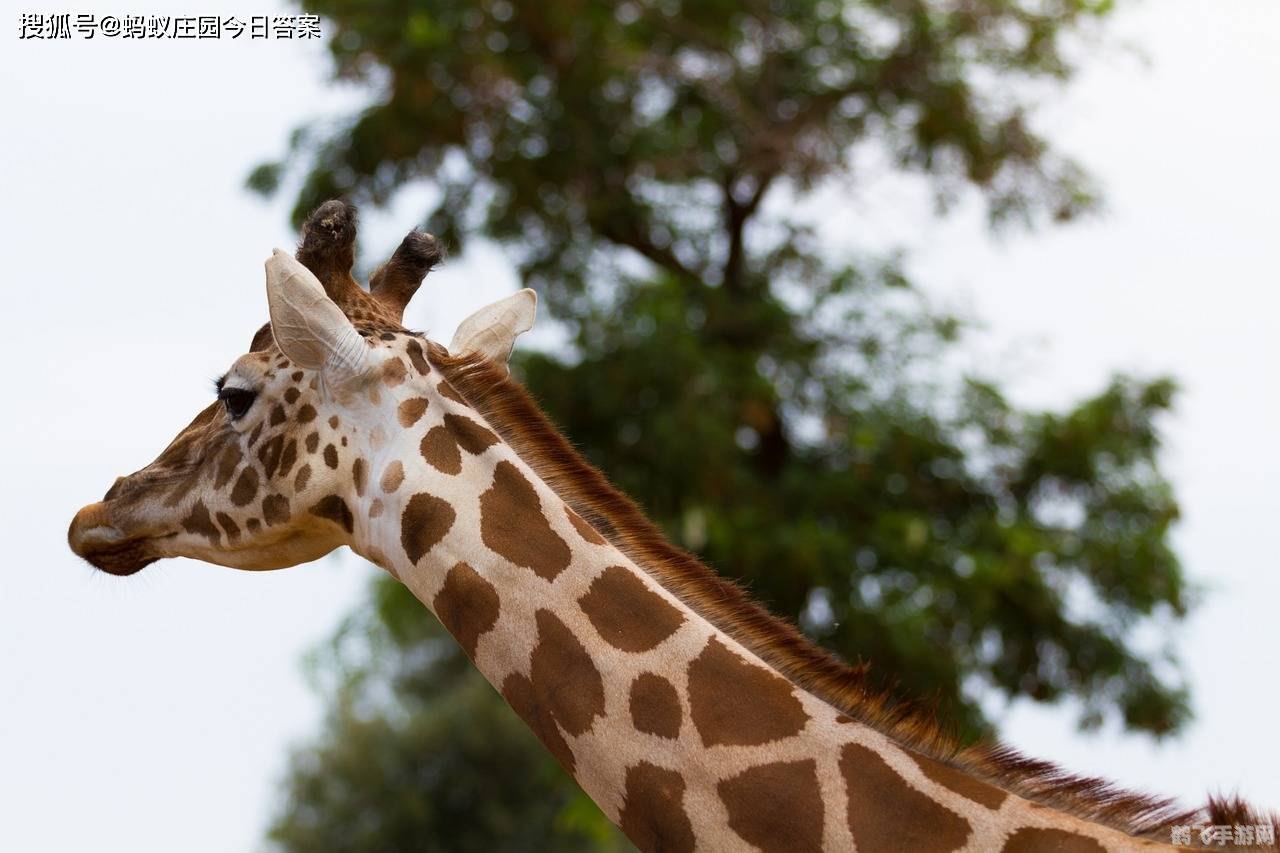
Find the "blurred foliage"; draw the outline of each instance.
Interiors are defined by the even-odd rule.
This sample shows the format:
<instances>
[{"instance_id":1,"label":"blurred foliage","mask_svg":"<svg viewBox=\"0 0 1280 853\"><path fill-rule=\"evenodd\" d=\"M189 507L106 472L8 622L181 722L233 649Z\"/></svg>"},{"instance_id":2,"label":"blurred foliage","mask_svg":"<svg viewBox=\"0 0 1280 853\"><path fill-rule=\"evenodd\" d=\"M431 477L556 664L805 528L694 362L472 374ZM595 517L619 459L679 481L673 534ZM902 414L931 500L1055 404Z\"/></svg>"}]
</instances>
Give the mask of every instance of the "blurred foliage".
<instances>
[{"instance_id":1,"label":"blurred foliage","mask_svg":"<svg viewBox=\"0 0 1280 853\"><path fill-rule=\"evenodd\" d=\"M998 380L949 371L967 324L932 309L906 277L900 257L834 253L797 214L796 200L836 180L857 192L862 150L882 154L885 167L924 174L942 208L974 189L985 199L992 224L1070 220L1096 204L1087 176L1033 131L1026 114L1037 98L1065 81L1111 3L1103 0L806 0L540 4L303 0L303 9L325 15L336 78L369 86L372 103L347 123L298 129L283 160L254 169L249 184L265 193L297 185L296 219L332 195L382 204L407 182L428 179L442 191L426 222L456 250L471 233L503 243L569 334L566 352L523 355L516 370L578 447L681 543L848 660L868 660L906 694L936 699L966 738L989 731L979 699L1071 700L1086 728L1110 719L1156 737L1177 731L1190 714L1176 659L1147 638L1187 614L1190 593L1168 539L1179 509L1159 466L1159 417L1172 406L1172 382L1123 377L1064 412L1028 411L1011 404ZM335 700L321 741L297 753L272 838L288 850L606 849L625 845L401 585L378 581L375 610L353 616L317 666Z\"/></svg>"}]
</instances>

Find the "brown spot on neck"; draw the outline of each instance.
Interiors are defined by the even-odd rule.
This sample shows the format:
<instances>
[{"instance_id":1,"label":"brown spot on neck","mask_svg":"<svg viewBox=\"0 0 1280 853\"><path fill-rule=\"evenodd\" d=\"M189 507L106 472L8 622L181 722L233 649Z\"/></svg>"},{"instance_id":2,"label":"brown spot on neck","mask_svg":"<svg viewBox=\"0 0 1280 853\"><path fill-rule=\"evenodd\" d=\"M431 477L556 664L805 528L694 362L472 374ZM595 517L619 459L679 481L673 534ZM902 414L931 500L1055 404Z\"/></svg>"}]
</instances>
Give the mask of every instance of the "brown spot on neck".
<instances>
[{"instance_id":1,"label":"brown spot on neck","mask_svg":"<svg viewBox=\"0 0 1280 853\"><path fill-rule=\"evenodd\" d=\"M626 652L644 652L654 648L673 634L685 620L676 608L646 587L645 583L631 571L619 566L610 566L593 580L588 590L579 600L579 604L601 637L612 646Z\"/></svg>"},{"instance_id":2,"label":"brown spot on neck","mask_svg":"<svg viewBox=\"0 0 1280 853\"><path fill-rule=\"evenodd\" d=\"M395 492L404 480L404 470L403 465L399 460L395 460L388 464L381 477L380 482L380 486L383 492L389 494Z\"/></svg>"},{"instance_id":3,"label":"brown spot on neck","mask_svg":"<svg viewBox=\"0 0 1280 853\"><path fill-rule=\"evenodd\" d=\"M1045 828L1024 828L1013 833L1002 849L1002 853L1105 853L1105 849L1097 840L1062 830Z\"/></svg>"},{"instance_id":4,"label":"brown spot on neck","mask_svg":"<svg viewBox=\"0 0 1280 853\"><path fill-rule=\"evenodd\" d=\"M809 719L791 684L764 666L747 662L728 648L716 637L712 637L699 655L688 667L688 689L691 717L704 745L758 745L798 734L803 730Z\"/></svg>"},{"instance_id":5,"label":"brown spot on neck","mask_svg":"<svg viewBox=\"0 0 1280 853\"><path fill-rule=\"evenodd\" d=\"M481 539L488 548L513 563L530 569L546 580L552 580L569 565L572 556L567 544L552 529L545 516L535 489L513 464L504 460L496 466L492 485L481 497Z\"/></svg>"},{"instance_id":6,"label":"brown spot on neck","mask_svg":"<svg viewBox=\"0 0 1280 853\"><path fill-rule=\"evenodd\" d=\"M443 538L452 526L456 516L453 507L445 501L427 493L419 493L412 496L407 503L401 517L401 543L410 562L415 564L436 544Z\"/></svg>"},{"instance_id":7,"label":"brown spot on neck","mask_svg":"<svg viewBox=\"0 0 1280 853\"><path fill-rule=\"evenodd\" d=\"M668 853L688 853L695 849L695 838L691 822L684 808L683 801L686 783L678 772L643 761L626 770L623 805L619 818L619 826L631 841L641 850Z\"/></svg>"},{"instance_id":8,"label":"brown spot on neck","mask_svg":"<svg viewBox=\"0 0 1280 853\"><path fill-rule=\"evenodd\" d=\"M397 408L397 419L400 425L405 428L411 427L418 422L429 406L428 399L421 397L414 397L402 401Z\"/></svg>"},{"instance_id":9,"label":"brown spot on neck","mask_svg":"<svg viewBox=\"0 0 1280 853\"><path fill-rule=\"evenodd\" d=\"M566 504L565 507L565 512L571 524L579 535L587 542L594 545L603 545L607 544L605 539Z\"/></svg>"},{"instance_id":10,"label":"brown spot on neck","mask_svg":"<svg viewBox=\"0 0 1280 853\"><path fill-rule=\"evenodd\" d=\"M430 373L430 367L424 355L423 349L418 340L414 338L410 338L406 344L406 351L414 368L422 375L426 375Z\"/></svg>"},{"instance_id":11,"label":"brown spot on neck","mask_svg":"<svg viewBox=\"0 0 1280 853\"><path fill-rule=\"evenodd\" d=\"M655 674L646 672L639 675L632 683L629 694L629 709L633 724L638 731L670 739L678 738L682 723L682 711L676 689L667 679Z\"/></svg>"},{"instance_id":12,"label":"brown spot on neck","mask_svg":"<svg viewBox=\"0 0 1280 853\"><path fill-rule=\"evenodd\" d=\"M729 825L739 836L765 853L809 853L823 850L823 803L814 759L773 763L749 768L738 775L717 784L717 791L729 814Z\"/></svg>"},{"instance_id":13,"label":"brown spot on neck","mask_svg":"<svg viewBox=\"0 0 1280 853\"><path fill-rule=\"evenodd\" d=\"M457 563L447 574L445 582L433 602L433 609L443 626L453 635L469 658L474 659L479 638L493 628L499 616L499 596L494 587L466 563Z\"/></svg>"},{"instance_id":14,"label":"brown spot on neck","mask_svg":"<svg viewBox=\"0 0 1280 853\"><path fill-rule=\"evenodd\" d=\"M332 521L338 525L350 535L354 528L353 514L344 499L340 495L332 494L323 498L310 509L310 514L325 519Z\"/></svg>"},{"instance_id":15,"label":"brown spot on neck","mask_svg":"<svg viewBox=\"0 0 1280 853\"><path fill-rule=\"evenodd\" d=\"M926 777L940 785L972 801L992 810L998 809L1007 798L1008 793L994 786L974 778L940 762L909 751L908 754L919 767Z\"/></svg>"},{"instance_id":16,"label":"brown spot on neck","mask_svg":"<svg viewBox=\"0 0 1280 853\"><path fill-rule=\"evenodd\" d=\"M538 610L535 615L539 640L532 653L530 677L537 702L550 708L555 720L571 735L580 735L591 728L594 718L604 714L603 677L578 639L550 610Z\"/></svg>"},{"instance_id":17,"label":"brown spot on neck","mask_svg":"<svg viewBox=\"0 0 1280 853\"><path fill-rule=\"evenodd\" d=\"M420 443L419 450L425 461L444 474L455 475L461 472L461 455L455 438L451 431L443 426L435 426L424 435Z\"/></svg>"},{"instance_id":18,"label":"brown spot on neck","mask_svg":"<svg viewBox=\"0 0 1280 853\"><path fill-rule=\"evenodd\" d=\"M595 718L604 714L603 679L587 652L564 624L550 611L538 610L535 615L537 630L537 643L532 653L529 677L515 672L506 678L502 686L502 693L512 707L571 775L575 768L575 758L560 730L577 736L590 729Z\"/></svg>"},{"instance_id":19,"label":"brown spot on neck","mask_svg":"<svg viewBox=\"0 0 1280 853\"><path fill-rule=\"evenodd\" d=\"M536 700L532 682L528 677L518 673L507 676L502 685L501 693L510 706L567 772L573 774L576 765L574 755L563 737L550 709Z\"/></svg>"},{"instance_id":20,"label":"brown spot on neck","mask_svg":"<svg viewBox=\"0 0 1280 853\"><path fill-rule=\"evenodd\" d=\"M447 381L442 380L437 387L440 394L444 397L460 404L470 406L468 402L456 389L456 388Z\"/></svg>"},{"instance_id":21,"label":"brown spot on neck","mask_svg":"<svg viewBox=\"0 0 1280 853\"><path fill-rule=\"evenodd\" d=\"M443 423L453 434L460 448L473 455L478 455L500 441L495 434L466 417L449 413L444 415Z\"/></svg>"},{"instance_id":22,"label":"brown spot on neck","mask_svg":"<svg viewBox=\"0 0 1280 853\"><path fill-rule=\"evenodd\" d=\"M282 495L268 495L262 502L263 522L269 526L286 522L290 514L289 500Z\"/></svg>"},{"instance_id":23,"label":"brown spot on neck","mask_svg":"<svg viewBox=\"0 0 1280 853\"><path fill-rule=\"evenodd\" d=\"M839 765L846 784L848 825L859 850L911 850L920 853L942 853L959 849L965 844L970 834L970 825L966 820L912 787L874 751L861 745L851 743L843 747Z\"/></svg>"},{"instance_id":24,"label":"brown spot on neck","mask_svg":"<svg viewBox=\"0 0 1280 853\"><path fill-rule=\"evenodd\" d=\"M382 381L389 387L394 387L399 385L404 382L407 376L407 370L403 362L397 357L390 357L383 363L381 371Z\"/></svg>"},{"instance_id":25,"label":"brown spot on neck","mask_svg":"<svg viewBox=\"0 0 1280 853\"><path fill-rule=\"evenodd\" d=\"M367 481L366 464L363 458L357 457L352 464L352 474L353 484L357 494L360 498L364 496Z\"/></svg>"}]
</instances>

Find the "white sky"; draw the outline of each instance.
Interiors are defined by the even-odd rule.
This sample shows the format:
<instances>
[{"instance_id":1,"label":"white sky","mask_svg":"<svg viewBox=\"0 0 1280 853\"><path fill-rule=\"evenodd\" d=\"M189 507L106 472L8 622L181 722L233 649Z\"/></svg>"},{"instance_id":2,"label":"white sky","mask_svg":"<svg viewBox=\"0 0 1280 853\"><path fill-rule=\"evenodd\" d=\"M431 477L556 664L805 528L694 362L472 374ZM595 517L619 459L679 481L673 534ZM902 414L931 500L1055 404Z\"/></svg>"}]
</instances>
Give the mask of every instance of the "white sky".
<instances>
[{"instance_id":1,"label":"white sky","mask_svg":"<svg viewBox=\"0 0 1280 853\"><path fill-rule=\"evenodd\" d=\"M250 574L174 559L123 581L97 574L67 550L64 530L77 507L99 497L117 475L142 467L211 398L210 380L242 352L265 315L261 263L273 247L293 244L282 201L265 204L240 189L249 166L280 151L287 132L301 120L360 103L326 84L320 46L285 42L19 42L12 28L1 53L0 242L7 265L4 401L0 446L6 448L0 522L6 553L0 572L0 850L224 851L256 849L278 798L288 747L313 736L324 706L305 685L300 660L363 596L374 569L347 554L287 572ZM1235 790L1280 807L1280 742L1272 734L1280 579L1273 558L1280 407L1273 371L1280 360L1274 200L1280 187L1280 113L1273 108L1280 77L1280 5L1270 0L1163 0L1122 16L1116 29L1144 47L1152 65L1112 58L1094 63L1069 96L1044 114L1053 134L1092 169L1108 191L1109 215L1089 224L992 242L972 209L945 223L920 217L918 193L899 182L883 182L859 200L829 199L829 230L919 246L915 269L941 297L972 309L989 327L978 351L993 367L1028 341L1041 343L1016 368L1019 400L1056 406L1097 389L1113 369L1174 373L1184 384L1166 462L1186 511L1176 541L1192 577L1212 592L1176 639L1192 678L1198 719L1177 742L1157 745L1135 737L1075 735L1069 709L1012 708L1005 715L1005 736L1025 751L1129 784L1196 800L1207 789ZM479 250L433 275L407 320L446 339L461 316L516 286L499 253ZM385 256L422 210L408 195L388 215L365 210L365 261ZM251 14L263 11L210 0L187 14ZM175 12L136 2L98 13ZM16 29L17 8L5 0L3 16Z\"/></svg>"}]
</instances>

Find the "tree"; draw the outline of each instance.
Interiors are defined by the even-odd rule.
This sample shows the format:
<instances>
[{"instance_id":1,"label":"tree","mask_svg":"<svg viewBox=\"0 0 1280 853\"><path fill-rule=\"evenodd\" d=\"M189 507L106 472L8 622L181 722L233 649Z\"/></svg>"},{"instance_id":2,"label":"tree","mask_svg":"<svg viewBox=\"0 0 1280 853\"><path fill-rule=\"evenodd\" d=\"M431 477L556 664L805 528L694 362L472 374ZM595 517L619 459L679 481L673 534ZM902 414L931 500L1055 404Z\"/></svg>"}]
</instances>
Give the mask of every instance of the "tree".
<instances>
[{"instance_id":1,"label":"tree","mask_svg":"<svg viewBox=\"0 0 1280 853\"><path fill-rule=\"evenodd\" d=\"M374 100L344 127L300 129L285 160L257 167L249 183L265 193L297 180L296 219L331 195L382 203L407 181L429 178L442 192L427 224L455 248L476 233L504 244L571 336L569 352L524 355L516 369L582 451L643 505L670 535L847 659L869 661L905 694L936 699L968 737L988 731L979 696L1078 701L1084 727L1114 716L1130 729L1159 736L1178 730L1190 713L1175 659L1129 645L1136 627L1184 617L1190 593L1168 538L1179 509L1159 466L1159 417L1172 406L1173 383L1122 377L1064 413L1019 410L1007 400L997 378L952 375L943 366L967 326L929 308L891 251L878 258L831 251L788 203L836 179L856 186L855 151L874 150L930 182L942 209L966 191L981 194L993 225L1069 220L1094 208L1096 195L1083 171L1036 134L1027 116L1033 97L1073 75L1073 54L1112 9L1108 0L862 0L812 0L511 4L303 1L304 9L327 16L335 77L369 85ZM463 791L494 750L540 750L520 729L500 725L472 748L461 734L498 699L455 670L460 656L401 587L377 584L380 619L343 635L326 667L343 675L330 726L314 753L300 753L274 837L290 849L311 849L357 802L376 833L348 848L387 849L402 827L444 849L469 849L458 828L503 839L503 817L485 815L477 797L453 812L437 807L430 778L447 766ZM583 843L615 843L598 817L550 770L522 794L491 778L497 801L537 811L528 823ZM364 801L361 782L383 771L405 781L390 801ZM395 753L396 766L379 771L371 757ZM346 750L353 737L370 741L357 755Z\"/></svg>"}]
</instances>

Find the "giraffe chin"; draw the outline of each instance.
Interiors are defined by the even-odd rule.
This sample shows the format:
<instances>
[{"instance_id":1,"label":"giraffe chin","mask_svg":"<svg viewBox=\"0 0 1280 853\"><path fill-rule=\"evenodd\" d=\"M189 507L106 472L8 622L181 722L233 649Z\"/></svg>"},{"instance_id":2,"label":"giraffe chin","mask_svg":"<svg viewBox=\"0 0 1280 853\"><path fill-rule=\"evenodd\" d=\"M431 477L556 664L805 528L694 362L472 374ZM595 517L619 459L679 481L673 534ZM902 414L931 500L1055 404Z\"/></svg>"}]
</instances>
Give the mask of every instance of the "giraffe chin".
<instances>
[{"instance_id":1,"label":"giraffe chin","mask_svg":"<svg viewBox=\"0 0 1280 853\"><path fill-rule=\"evenodd\" d=\"M124 547L117 549L106 549L80 555L97 569L109 574L122 577L135 574L160 558L140 553L139 545L144 543L124 543Z\"/></svg>"}]
</instances>

